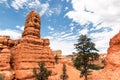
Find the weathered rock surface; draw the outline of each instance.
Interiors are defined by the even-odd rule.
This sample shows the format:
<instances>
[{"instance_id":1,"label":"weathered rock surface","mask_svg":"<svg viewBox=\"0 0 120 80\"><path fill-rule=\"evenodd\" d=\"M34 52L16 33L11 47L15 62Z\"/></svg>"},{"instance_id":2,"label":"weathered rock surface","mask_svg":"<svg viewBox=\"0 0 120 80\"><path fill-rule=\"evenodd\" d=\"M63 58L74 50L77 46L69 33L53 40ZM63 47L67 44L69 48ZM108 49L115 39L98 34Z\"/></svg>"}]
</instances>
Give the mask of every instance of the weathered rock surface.
<instances>
[{"instance_id":1,"label":"weathered rock surface","mask_svg":"<svg viewBox=\"0 0 120 80\"><path fill-rule=\"evenodd\" d=\"M24 31L22 35L22 39L21 39L19 44L16 46L15 46L13 51L14 67L15 75L16 79L22 80L24 79L28 79L33 77L33 68L39 68L38 64L40 61L44 61L46 65L47 68L50 69L54 68L54 57L50 48L49 45L50 44L49 39L44 39L40 38L40 18L39 14L34 11L32 11L27 15Z\"/></svg>"},{"instance_id":2,"label":"weathered rock surface","mask_svg":"<svg viewBox=\"0 0 120 80\"><path fill-rule=\"evenodd\" d=\"M11 63L10 65L11 61L11 53L10 48L11 42L10 44L11 41L9 37L10 36L0 36L0 73L4 75L6 80L11 80L13 78L13 74L11 68Z\"/></svg>"},{"instance_id":3,"label":"weathered rock surface","mask_svg":"<svg viewBox=\"0 0 120 80\"><path fill-rule=\"evenodd\" d=\"M33 73L33 68L39 68L38 64L40 61L44 61L46 65L47 68L52 71L52 75L49 78L49 80L61 80L60 77L60 76L62 73L62 63L66 63L67 69L67 71L69 78L68 80L84 80L79 78L79 71L75 69L72 65L72 61L68 59L67 59L61 55L61 53L60 52L59 59L59 64L56 64L55 66L54 54L53 56L52 51L49 46L50 42L49 39L45 39L40 37L40 18L39 14L34 11L31 11L27 16L25 24L24 32L22 34L22 38L17 40L11 40L9 36L0 36L0 73L4 75L5 76L5 80L35 80Z\"/></svg>"},{"instance_id":4,"label":"weathered rock surface","mask_svg":"<svg viewBox=\"0 0 120 80\"><path fill-rule=\"evenodd\" d=\"M40 61L44 61L46 65L46 67L50 70L52 70L52 77L55 74L54 69L54 55L53 55L51 50L49 46L50 42L49 43L49 39L46 39L40 38L40 18L39 14L34 11L32 11L27 15L26 19L24 31L22 34L22 38L18 40L11 40L9 36L0 36L0 73L2 73L7 78L4 80L12 80L12 78L14 78L18 80L34 80L33 69L34 68L39 68L38 64Z\"/></svg>"},{"instance_id":5,"label":"weathered rock surface","mask_svg":"<svg viewBox=\"0 0 120 80\"><path fill-rule=\"evenodd\" d=\"M120 78L120 32L111 39L109 45L111 46L108 48L108 52L107 55L105 59L105 68L102 70L98 72L99 71L96 71L94 72L92 77L93 79L91 80L119 80Z\"/></svg>"},{"instance_id":6,"label":"weathered rock surface","mask_svg":"<svg viewBox=\"0 0 120 80\"><path fill-rule=\"evenodd\" d=\"M65 63L71 66L73 66L73 63L71 59L66 57L67 56L63 56L62 53L62 51L60 50L53 50L52 53L54 54L54 58L57 54L58 58L58 63Z\"/></svg>"}]
</instances>

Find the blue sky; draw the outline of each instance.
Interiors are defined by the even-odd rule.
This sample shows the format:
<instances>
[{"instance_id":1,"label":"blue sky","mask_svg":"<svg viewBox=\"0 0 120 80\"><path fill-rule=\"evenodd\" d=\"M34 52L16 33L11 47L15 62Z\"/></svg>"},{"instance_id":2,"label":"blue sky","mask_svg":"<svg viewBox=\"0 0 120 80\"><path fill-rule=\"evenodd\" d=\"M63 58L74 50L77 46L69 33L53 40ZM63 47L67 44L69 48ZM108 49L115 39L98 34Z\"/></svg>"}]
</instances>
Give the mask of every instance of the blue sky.
<instances>
[{"instance_id":1,"label":"blue sky","mask_svg":"<svg viewBox=\"0 0 120 80\"><path fill-rule=\"evenodd\" d=\"M96 0L98 1L94 0L0 0L0 35L10 35L12 39L16 39L21 38L21 33L23 32L26 15L32 10L36 10L39 13L41 17L41 37L45 38L49 38L51 43L50 45L53 50L58 50L58 49L62 50L62 51L64 55L68 54L72 54L73 51L75 51L73 44L76 43L76 39L77 41L79 35L83 34L87 34L93 41L96 45L97 49L101 52L99 53L107 53L107 49L109 46L109 41L113 36L119 32L120 28L120 2L119 0Z\"/></svg>"}]
</instances>

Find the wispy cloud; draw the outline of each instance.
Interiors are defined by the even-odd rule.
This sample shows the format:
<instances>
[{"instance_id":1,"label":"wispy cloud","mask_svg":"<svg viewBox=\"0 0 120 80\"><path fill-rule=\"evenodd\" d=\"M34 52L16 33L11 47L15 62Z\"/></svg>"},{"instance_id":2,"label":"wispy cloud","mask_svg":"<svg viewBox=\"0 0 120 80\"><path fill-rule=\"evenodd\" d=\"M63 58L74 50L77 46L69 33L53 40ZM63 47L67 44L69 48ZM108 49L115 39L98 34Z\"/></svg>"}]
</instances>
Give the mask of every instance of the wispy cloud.
<instances>
[{"instance_id":1,"label":"wispy cloud","mask_svg":"<svg viewBox=\"0 0 120 80\"><path fill-rule=\"evenodd\" d=\"M0 30L0 35L1 35L5 36L3 35L9 36L13 39L19 39L21 36L21 32L16 30L6 29L2 30Z\"/></svg>"},{"instance_id":2,"label":"wispy cloud","mask_svg":"<svg viewBox=\"0 0 120 80\"><path fill-rule=\"evenodd\" d=\"M21 7L21 9L24 8L24 4L26 7L27 0L20 0L22 1L18 0L14 0L14 2L13 0L11 5L14 9L19 10Z\"/></svg>"},{"instance_id":3,"label":"wispy cloud","mask_svg":"<svg viewBox=\"0 0 120 80\"><path fill-rule=\"evenodd\" d=\"M50 42L50 47L54 50L59 50L59 49L63 51L61 52L65 55L70 54L73 54L71 53L75 51L74 48L74 43L76 42L77 38L77 36L75 35L73 35L73 33L59 32L54 32L54 33L50 35L45 37L45 38L49 38L51 43Z\"/></svg>"},{"instance_id":4,"label":"wispy cloud","mask_svg":"<svg viewBox=\"0 0 120 80\"><path fill-rule=\"evenodd\" d=\"M81 30L80 29L79 34L83 34L84 35L88 34L89 30L86 28L85 28Z\"/></svg>"},{"instance_id":5,"label":"wispy cloud","mask_svg":"<svg viewBox=\"0 0 120 80\"><path fill-rule=\"evenodd\" d=\"M50 16L52 16L54 14L59 15L60 14L62 10L62 6L60 5L55 6L57 7L49 7L49 8L46 14Z\"/></svg>"},{"instance_id":6,"label":"wispy cloud","mask_svg":"<svg viewBox=\"0 0 120 80\"><path fill-rule=\"evenodd\" d=\"M8 4L7 0L0 0L0 4L1 3L6 5L6 7L10 8L9 4Z\"/></svg>"},{"instance_id":7,"label":"wispy cloud","mask_svg":"<svg viewBox=\"0 0 120 80\"><path fill-rule=\"evenodd\" d=\"M93 25L92 27L91 25L91 30L92 34L89 34L90 37L91 35L96 44L98 49L100 49L100 52L106 52L109 45L108 46L109 40L109 39L113 37L120 29L120 3L119 5L120 1L118 0L111 0L107 1L107 3L103 0L90 0L92 1L88 0L73 0L71 1L73 8L73 10L68 12L66 15L67 17L68 15L68 18L72 19L74 23L75 22L78 23L83 26L83 30L80 31L80 33L85 33L89 32L89 30L87 26L84 25L94 24ZM102 29L102 30L100 33L99 30L100 30ZM106 28L108 29L106 32ZM98 36L93 36L96 35ZM99 32L96 32L97 31ZM95 32L97 33L94 33Z\"/></svg>"},{"instance_id":8,"label":"wispy cloud","mask_svg":"<svg viewBox=\"0 0 120 80\"><path fill-rule=\"evenodd\" d=\"M61 41L53 40L55 41L51 40L51 42L50 47L54 50L62 50L62 53L65 55L72 54L72 52L76 51L74 49L73 42L65 41Z\"/></svg>"},{"instance_id":9,"label":"wispy cloud","mask_svg":"<svg viewBox=\"0 0 120 80\"><path fill-rule=\"evenodd\" d=\"M69 2L71 0L66 0L66 2Z\"/></svg>"},{"instance_id":10,"label":"wispy cloud","mask_svg":"<svg viewBox=\"0 0 120 80\"><path fill-rule=\"evenodd\" d=\"M21 26L17 25L16 28L22 31L24 30L24 26Z\"/></svg>"},{"instance_id":11,"label":"wispy cloud","mask_svg":"<svg viewBox=\"0 0 120 80\"><path fill-rule=\"evenodd\" d=\"M48 29L52 31L54 30L54 28L50 26L48 26Z\"/></svg>"},{"instance_id":12,"label":"wispy cloud","mask_svg":"<svg viewBox=\"0 0 120 80\"><path fill-rule=\"evenodd\" d=\"M49 4L47 3L43 3L43 4L38 0L13 0L11 4L12 7L17 10L22 9L35 9L39 12L41 16L45 14L45 13L49 8Z\"/></svg>"},{"instance_id":13,"label":"wispy cloud","mask_svg":"<svg viewBox=\"0 0 120 80\"><path fill-rule=\"evenodd\" d=\"M1 3L7 2L7 0L0 0L0 4Z\"/></svg>"}]
</instances>

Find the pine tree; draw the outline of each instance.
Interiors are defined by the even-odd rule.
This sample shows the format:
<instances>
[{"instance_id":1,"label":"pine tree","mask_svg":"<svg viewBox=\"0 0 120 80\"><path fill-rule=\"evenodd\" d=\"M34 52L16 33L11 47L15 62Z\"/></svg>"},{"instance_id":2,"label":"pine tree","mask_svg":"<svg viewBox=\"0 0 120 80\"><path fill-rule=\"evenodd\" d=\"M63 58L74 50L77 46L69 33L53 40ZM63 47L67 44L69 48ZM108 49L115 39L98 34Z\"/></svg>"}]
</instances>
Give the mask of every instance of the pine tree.
<instances>
[{"instance_id":1,"label":"pine tree","mask_svg":"<svg viewBox=\"0 0 120 80\"><path fill-rule=\"evenodd\" d=\"M48 80L48 78L51 74L51 71L47 70L46 66L45 68L45 63L44 62L40 62L39 65L40 68L38 72L36 68L33 69L33 71L34 75L37 80Z\"/></svg>"},{"instance_id":2,"label":"pine tree","mask_svg":"<svg viewBox=\"0 0 120 80\"><path fill-rule=\"evenodd\" d=\"M58 58L59 60L57 53L54 58L55 59L55 63L58 64Z\"/></svg>"},{"instance_id":3,"label":"pine tree","mask_svg":"<svg viewBox=\"0 0 120 80\"><path fill-rule=\"evenodd\" d=\"M67 70L66 71L66 66L67 65L63 64L63 70L62 68L63 72L63 74L59 77L63 80L67 80L68 78L68 76L66 72Z\"/></svg>"},{"instance_id":4,"label":"pine tree","mask_svg":"<svg viewBox=\"0 0 120 80\"><path fill-rule=\"evenodd\" d=\"M78 53L76 59L74 61L74 65L77 69L81 71L81 73L80 77L83 77L84 75L85 79L85 80L89 80L87 79L87 75L91 74L90 73L90 70L89 69L93 68L93 61L97 59L99 55L97 53L98 50L95 48L95 44L91 41L91 38L89 38L85 35L81 35L79 38L77 43L75 45L74 43L76 50L77 48Z\"/></svg>"},{"instance_id":5,"label":"pine tree","mask_svg":"<svg viewBox=\"0 0 120 80\"><path fill-rule=\"evenodd\" d=\"M4 80L4 77L1 73L0 76L0 80Z\"/></svg>"}]
</instances>

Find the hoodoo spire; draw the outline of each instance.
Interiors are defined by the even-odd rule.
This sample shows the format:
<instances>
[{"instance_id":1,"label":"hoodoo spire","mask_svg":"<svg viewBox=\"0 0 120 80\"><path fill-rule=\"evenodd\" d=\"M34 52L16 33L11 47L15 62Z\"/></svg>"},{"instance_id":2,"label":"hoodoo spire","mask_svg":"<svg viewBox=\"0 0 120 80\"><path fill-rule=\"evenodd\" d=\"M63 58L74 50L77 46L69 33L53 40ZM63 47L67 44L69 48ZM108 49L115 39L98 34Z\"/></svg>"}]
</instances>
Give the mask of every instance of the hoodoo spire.
<instances>
[{"instance_id":1,"label":"hoodoo spire","mask_svg":"<svg viewBox=\"0 0 120 80\"><path fill-rule=\"evenodd\" d=\"M27 15L26 19L24 31L22 35L22 37L29 37L40 38L40 17L38 13L33 10Z\"/></svg>"}]
</instances>

